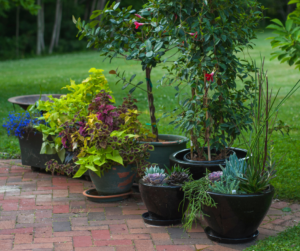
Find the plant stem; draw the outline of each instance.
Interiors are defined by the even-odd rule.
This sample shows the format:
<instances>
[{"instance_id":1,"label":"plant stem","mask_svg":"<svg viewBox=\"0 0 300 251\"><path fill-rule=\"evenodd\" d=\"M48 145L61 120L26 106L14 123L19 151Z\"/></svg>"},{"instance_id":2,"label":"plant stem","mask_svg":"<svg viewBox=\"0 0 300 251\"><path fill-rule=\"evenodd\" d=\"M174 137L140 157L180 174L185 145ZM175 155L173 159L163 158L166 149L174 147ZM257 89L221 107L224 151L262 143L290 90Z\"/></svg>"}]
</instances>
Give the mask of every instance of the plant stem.
<instances>
[{"instance_id":1,"label":"plant stem","mask_svg":"<svg viewBox=\"0 0 300 251\"><path fill-rule=\"evenodd\" d=\"M206 73L204 70L204 84L205 88L204 101L204 107L207 108L206 113L206 120L210 119L209 118L208 107L208 90L206 77ZM211 161L211 152L209 138L210 134L209 134L210 129L208 125L207 127L205 123L206 130L205 131L205 140L207 143L208 160L209 161Z\"/></svg>"},{"instance_id":2,"label":"plant stem","mask_svg":"<svg viewBox=\"0 0 300 251\"><path fill-rule=\"evenodd\" d=\"M156 142L158 142L158 131L156 121L155 112L154 99L152 91L151 76L151 72L152 68L147 67L146 70L147 91L148 101L150 116L152 131L156 138Z\"/></svg>"},{"instance_id":3,"label":"plant stem","mask_svg":"<svg viewBox=\"0 0 300 251\"><path fill-rule=\"evenodd\" d=\"M269 117L269 91L268 78L266 75L266 128L265 143L264 154L263 167L262 171L264 171L266 163L267 156L268 152L268 137Z\"/></svg>"}]
</instances>

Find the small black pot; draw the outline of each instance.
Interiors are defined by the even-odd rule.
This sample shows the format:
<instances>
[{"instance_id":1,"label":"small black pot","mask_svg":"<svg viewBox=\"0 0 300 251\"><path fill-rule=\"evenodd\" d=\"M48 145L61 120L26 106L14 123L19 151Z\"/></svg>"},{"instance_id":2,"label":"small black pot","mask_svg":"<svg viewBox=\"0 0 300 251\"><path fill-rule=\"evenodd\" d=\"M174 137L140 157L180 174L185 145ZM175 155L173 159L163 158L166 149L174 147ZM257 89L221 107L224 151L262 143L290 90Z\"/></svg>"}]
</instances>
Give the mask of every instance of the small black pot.
<instances>
[{"instance_id":1,"label":"small black pot","mask_svg":"<svg viewBox=\"0 0 300 251\"><path fill-rule=\"evenodd\" d=\"M228 244L228 239L239 240L237 239L245 240L249 237L253 236L267 213L272 202L272 198L274 194L274 187L270 186L268 190L260 194L251 194L241 195L223 194L208 192L208 193L217 205L217 207L213 207L203 206L202 210L204 214L209 215L204 217L211 230L221 238L227 239Z\"/></svg>"},{"instance_id":2,"label":"small black pot","mask_svg":"<svg viewBox=\"0 0 300 251\"><path fill-rule=\"evenodd\" d=\"M177 220L182 218L184 212L185 212L188 205L187 200L184 204L181 204L184 198L184 194L182 190L181 191L181 186L161 186L146 184L141 180L139 182L139 188L142 199L150 214L155 216L159 219L164 220Z\"/></svg>"},{"instance_id":3,"label":"small black pot","mask_svg":"<svg viewBox=\"0 0 300 251\"><path fill-rule=\"evenodd\" d=\"M206 172L206 168L207 169L211 172L217 171L221 171L221 169L219 165L221 165L225 167L225 159L218 160L214 161L200 161L184 160L184 156L188 154L190 151L190 149L186 149L179 151L172 154L169 157L170 162L170 166L178 165L182 167L182 168L186 168L190 170L190 172L192 175L194 180L197 180L205 176ZM236 153L237 157L241 159L245 158L247 154L247 151L243 149L235 148L231 148L228 150L231 150Z\"/></svg>"}]
</instances>

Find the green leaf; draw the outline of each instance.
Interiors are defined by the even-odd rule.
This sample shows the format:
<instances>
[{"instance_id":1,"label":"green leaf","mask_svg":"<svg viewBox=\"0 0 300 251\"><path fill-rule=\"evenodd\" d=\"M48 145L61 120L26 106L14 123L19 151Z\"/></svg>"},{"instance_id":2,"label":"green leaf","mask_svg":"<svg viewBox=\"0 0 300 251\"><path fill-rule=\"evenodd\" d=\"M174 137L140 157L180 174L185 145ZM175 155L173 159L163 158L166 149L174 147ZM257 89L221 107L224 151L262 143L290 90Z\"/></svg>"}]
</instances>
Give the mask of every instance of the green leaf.
<instances>
[{"instance_id":1,"label":"green leaf","mask_svg":"<svg viewBox=\"0 0 300 251\"><path fill-rule=\"evenodd\" d=\"M129 90L129 94L131 94L135 91L136 87L133 87L133 88Z\"/></svg>"},{"instance_id":2,"label":"green leaf","mask_svg":"<svg viewBox=\"0 0 300 251\"><path fill-rule=\"evenodd\" d=\"M135 74L131 76L130 81L131 83L132 81L136 76L136 74Z\"/></svg>"},{"instance_id":3,"label":"green leaf","mask_svg":"<svg viewBox=\"0 0 300 251\"><path fill-rule=\"evenodd\" d=\"M147 52L152 51L152 44L150 40L148 39L145 43Z\"/></svg>"},{"instance_id":4,"label":"green leaf","mask_svg":"<svg viewBox=\"0 0 300 251\"><path fill-rule=\"evenodd\" d=\"M160 43L156 43L154 49L155 52L159 51L162 47L163 46L163 42L158 42Z\"/></svg>"},{"instance_id":5,"label":"green leaf","mask_svg":"<svg viewBox=\"0 0 300 251\"><path fill-rule=\"evenodd\" d=\"M293 25L293 20L289 19L286 21L285 27L286 25L286 30L289 31L290 31Z\"/></svg>"},{"instance_id":6,"label":"green leaf","mask_svg":"<svg viewBox=\"0 0 300 251\"><path fill-rule=\"evenodd\" d=\"M278 19L272 19L271 21L283 27L284 27L283 23Z\"/></svg>"},{"instance_id":7,"label":"green leaf","mask_svg":"<svg viewBox=\"0 0 300 251\"><path fill-rule=\"evenodd\" d=\"M106 158L114 161L122 165L123 165L123 160L121 156L120 155L118 150L114 150L112 154L106 154Z\"/></svg>"},{"instance_id":8,"label":"green leaf","mask_svg":"<svg viewBox=\"0 0 300 251\"><path fill-rule=\"evenodd\" d=\"M90 28L94 28L99 22L98 20L95 20L89 23Z\"/></svg>"},{"instance_id":9,"label":"green leaf","mask_svg":"<svg viewBox=\"0 0 300 251\"><path fill-rule=\"evenodd\" d=\"M151 57L153 56L153 51L150 51L146 53L146 57L150 58Z\"/></svg>"},{"instance_id":10,"label":"green leaf","mask_svg":"<svg viewBox=\"0 0 300 251\"><path fill-rule=\"evenodd\" d=\"M286 212L291 212L291 208L290 207L286 207L281 209L283 210L281 211Z\"/></svg>"},{"instance_id":11,"label":"green leaf","mask_svg":"<svg viewBox=\"0 0 300 251\"><path fill-rule=\"evenodd\" d=\"M91 17L90 15L90 19L93 19L99 16L102 12L101 10L95 10L94 12L93 10Z\"/></svg>"},{"instance_id":12,"label":"green leaf","mask_svg":"<svg viewBox=\"0 0 300 251\"><path fill-rule=\"evenodd\" d=\"M81 164L79 169L73 177L74 178L78 178L82 176L88 169L84 166L82 165Z\"/></svg>"},{"instance_id":13,"label":"green leaf","mask_svg":"<svg viewBox=\"0 0 300 251\"><path fill-rule=\"evenodd\" d=\"M128 85L131 83L127 83L122 87L122 91L123 90L128 87Z\"/></svg>"},{"instance_id":14,"label":"green leaf","mask_svg":"<svg viewBox=\"0 0 300 251\"><path fill-rule=\"evenodd\" d=\"M65 148L62 148L61 150L57 152L58 155L62 163L64 161L65 157Z\"/></svg>"},{"instance_id":15,"label":"green leaf","mask_svg":"<svg viewBox=\"0 0 300 251\"><path fill-rule=\"evenodd\" d=\"M116 10L119 6L121 2L119 2L115 4L113 8L113 10Z\"/></svg>"}]
</instances>

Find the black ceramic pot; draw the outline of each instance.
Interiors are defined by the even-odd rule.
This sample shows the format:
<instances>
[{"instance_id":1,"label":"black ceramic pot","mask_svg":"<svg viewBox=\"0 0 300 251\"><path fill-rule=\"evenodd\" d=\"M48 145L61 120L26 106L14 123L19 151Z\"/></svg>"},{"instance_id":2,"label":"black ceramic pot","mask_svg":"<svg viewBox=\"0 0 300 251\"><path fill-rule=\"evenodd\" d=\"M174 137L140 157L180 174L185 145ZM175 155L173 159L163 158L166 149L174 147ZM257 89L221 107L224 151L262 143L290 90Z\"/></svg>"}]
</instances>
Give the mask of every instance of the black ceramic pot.
<instances>
[{"instance_id":1,"label":"black ceramic pot","mask_svg":"<svg viewBox=\"0 0 300 251\"><path fill-rule=\"evenodd\" d=\"M197 180L205 176L206 172L206 168L207 169L211 172L217 171L221 171L220 165L224 166L225 168L225 159L218 160L214 161L194 161L184 158L190 151L190 149L185 149L174 153L169 156L170 164L170 166L178 165L184 168L188 168L193 176L193 180ZM243 149L235 148L230 148L230 150L235 152L238 158L241 159L245 158L247 154L247 151Z\"/></svg>"},{"instance_id":2,"label":"black ceramic pot","mask_svg":"<svg viewBox=\"0 0 300 251\"><path fill-rule=\"evenodd\" d=\"M188 203L181 204L184 198L184 194L182 190L181 191L181 186L157 186L143 183L141 179L139 182L139 188L142 199L149 213L155 216L160 219L170 220L174 220L181 219L187 207Z\"/></svg>"},{"instance_id":3,"label":"black ceramic pot","mask_svg":"<svg viewBox=\"0 0 300 251\"><path fill-rule=\"evenodd\" d=\"M209 227L220 237L236 239L246 239L254 234L267 213L272 202L272 198L274 194L274 187L271 186L265 193L259 194L236 195L226 194L221 194L210 192L208 193L217 205L217 207L211 207L203 206L203 213L209 216L204 216L204 217Z\"/></svg>"}]
</instances>

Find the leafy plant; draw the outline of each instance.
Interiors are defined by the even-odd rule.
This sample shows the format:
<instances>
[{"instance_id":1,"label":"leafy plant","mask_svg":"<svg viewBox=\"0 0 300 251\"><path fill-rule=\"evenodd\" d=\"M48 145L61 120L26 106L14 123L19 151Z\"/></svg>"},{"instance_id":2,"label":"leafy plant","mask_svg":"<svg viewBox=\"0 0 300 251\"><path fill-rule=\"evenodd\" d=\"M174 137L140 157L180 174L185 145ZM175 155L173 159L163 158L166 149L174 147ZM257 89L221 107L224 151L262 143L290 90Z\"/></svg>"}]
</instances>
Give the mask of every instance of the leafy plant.
<instances>
[{"instance_id":1,"label":"leafy plant","mask_svg":"<svg viewBox=\"0 0 300 251\"><path fill-rule=\"evenodd\" d=\"M38 109L45 112L40 119L45 120L47 124L40 124L34 127L43 133L43 143L40 154L53 154L57 153L63 163L65 155L65 149L62 142L62 139L59 134L64 130L62 125L75 119L75 122L88 115L88 108L91 102L101 90L105 90L111 93L106 79L102 70L92 68L88 71L92 73L87 79L83 80L81 84L75 84L75 81L71 80L71 84L63 88L71 91L67 95L63 95L60 99L49 97L51 101L39 101L38 105ZM111 101L114 101L113 96Z\"/></svg>"},{"instance_id":2,"label":"leafy plant","mask_svg":"<svg viewBox=\"0 0 300 251\"><path fill-rule=\"evenodd\" d=\"M128 93L133 93L136 88L142 89L147 94L152 131L158 142L158 134L157 121L155 111L153 91L152 92L153 85L151 79L152 70L159 64L166 61L168 58L163 59L163 56L169 51L173 50L178 42L175 33L172 32L170 24L164 15L160 14L157 5L160 1L151 0L138 13L130 6L126 8L119 8L120 3L113 2L110 6L108 2L103 10L95 10L89 19L94 20L87 24L79 18L76 20L73 16L73 21L79 30L78 35L80 40L86 37L88 41L87 48L93 47L98 49L105 58L110 58L110 63L115 57L119 56L128 60L136 60L141 61L142 69L145 73L146 81L146 87L142 87L143 81L133 85L132 82L136 75L135 73L128 81L124 76L124 72L121 74L113 70L109 73L117 75L120 79L117 83L122 81L123 85L122 89L126 89L130 84L132 87ZM175 15L171 12L167 14L176 21ZM100 22L97 18L101 15Z\"/></svg>"},{"instance_id":3,"label":"leafy plant","mask_svg":"<svg viewBox=\"0 0 300 251\"><path fill-rule=\"evenodd\" d=\"M132 120L128 111L135 107L134 103L131 97L127 98L120 107L113 106L113 101L109 92L101 90L92 101L88 108L89 115L85 117L81 117L78 113L73 120L62 125L62 130L60 134L61 140L65 148L72 151L78 151L78 160L74 163L80 166L74 177L80 177L88 170L94 171L100 178L104 173L104 171L110 169L114 165L120 165L127 166L130 164L135 163L140 173L143 173L145 167L149 166L149 163L144 160L150 156L148 151L154 150L154 147L148 144L138 144L137 139L141 136L133 133L136 131L143 131L140 123L136 123L134 128L131 124L127 128L127 123ZM132 111L136 119L137 113Z\"/></svg>"},{"instance_id":4,"label":"leafy plant","mask_svg":"<svg viewBox=\"0 0 300 251\"><path fill-rule=\"evenodd\" d=\"M297 4L296 10L289 15L284 25L279 19L270 20L274 23L270 25L266 28L273 30L273 32L279 36L273 37L268 37L271 41L272 48L278 48L279 50L270 54L272 55L271 60L276 58L282 63L287 62L291 66L295 64L298 69L300 70L300 36L300 0L291 0L288 4Z\"/></svg>"},{"instance_id":5,"label":"leafy plant","mask_svg":"<svg viewBox=\"0 0 300 251\"><path fill-rule=\"evenodd\" d=\"M61 174L65 174L68 176L72 176L78 171L79 167L79 166L73 163L62 164L58 164L58 162L57 161L52 159L52 160L49 161L45 163L46 167L46 171L48 172L48 171L52 173L53 176L55 172L57 175Z\"/></svg>"}]
</instances>

